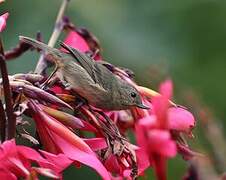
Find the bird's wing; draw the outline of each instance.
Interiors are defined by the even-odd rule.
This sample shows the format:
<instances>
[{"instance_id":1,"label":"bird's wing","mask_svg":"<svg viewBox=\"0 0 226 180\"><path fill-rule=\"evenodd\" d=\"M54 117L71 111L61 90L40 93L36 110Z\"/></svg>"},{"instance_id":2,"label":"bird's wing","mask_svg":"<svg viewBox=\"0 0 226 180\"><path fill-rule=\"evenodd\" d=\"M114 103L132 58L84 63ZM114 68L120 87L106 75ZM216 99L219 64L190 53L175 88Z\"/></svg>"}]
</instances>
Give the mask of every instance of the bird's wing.
<instances>
[{"instance_id":1,"label":"bird's wing","mask_svg":"<svg viewBox=\"0 0 226 180\"><path fill-rule=\"evenodd\" d=\"M96 83L98 80L95 74L96 72L95 62L88 56L86 54L82 53L75 49L65 44L66 43L61 42L60 45L72 55L75 59L79 65L83 67L94 81Z\"/></svg>"}]
</instances>

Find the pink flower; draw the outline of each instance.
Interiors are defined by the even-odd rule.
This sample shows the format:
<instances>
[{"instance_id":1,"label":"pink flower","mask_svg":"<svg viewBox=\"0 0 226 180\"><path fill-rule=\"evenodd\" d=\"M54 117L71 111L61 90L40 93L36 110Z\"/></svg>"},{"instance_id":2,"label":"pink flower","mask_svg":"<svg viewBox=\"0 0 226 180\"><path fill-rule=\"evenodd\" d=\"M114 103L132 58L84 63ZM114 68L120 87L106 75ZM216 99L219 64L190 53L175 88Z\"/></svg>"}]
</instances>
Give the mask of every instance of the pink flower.
<instances>
[{"instance_id":1,"label":"pink flower","mask_svg":"<svg viewBox=\"0 0 226 180\"><path fill-rule=\"evenodd\" d=\"M1 32L5 29L6 25L6 21L9 15L8 11L7 13L4 13L4 14L0 16L0 32Z\"/></svg>"},{"instance_id":2,"label":"pink flower","mask_svg":"<svg viewBox=\"0 0 226 180\"><path fill-rule=\"evenodd\" d=\"M171 130L175 130L189 134L191 133L191 131L195 126L195 120L192 114L188 111L182 108L176 107L172 107L168 109L168 112L169 126Z\"/></svg>"},{"instance_id":3,"label":"pink flower","mask_svg":"<svg viewBox=\"0 0 226 180\"><path fill-rule=\"evenodd\" d=\"M76 49L77 49L82 52L86 52L90 50L90 49L88 45L82 36L81 36L75 31L70 31L67 36L65 40L64 39L64 43Z\"/></svg>"},{"instance_id":4,"label":"pink flower","mask_svg":"<svg viewBox=\"0 0 226 180\"><path fill-rule=\"evenodd\" d=\"M161 85L160 90L161 95L155 96L152 100L152 114L141 119L140 119L136 127L138 145L141 147L141 151L143 151L143 156L146 156L155 170L157 178L160 180L166 180L166 159L175 156L177 152L176 144L171 137L170 130L169 132L168 114L167 112L169 104L169 99L172 93L172 85L171 81L167 81Z\"/></svg>"},{"instance_id":5,"label":"pink flower","mask_svg":"<svg viewBox=\"0 0 226 180\"><path fill-rule=\"evenodd\" d=\"M86 142L71 131L65 126L52 117L47 115L44 111L43 112L40 106L32 102L28 105L36 112L33 116L36 124L38 133L40 137L42 143L47 151L57 154L62 153L67 157L74 162L79 162L91 167L97 171L101 175L103 179L107 180L111 179L108 172L97 157L93 150L89 146ZM98 143L102 143L100 145L106 146L101 139L94 139L94 142L89 141L94 149L99 149ZM96 141L96 146L91 144Z\"/></svg>"},{"instance_id":6,"label":"pink flower","mask_svg":"<svg viewBox=\"0 0 226 180\"><path fill-rule=\"evenodd\" d=\"M140 146L143 153L140 153L139 155L149 159L150 163L154 168L157 176L159 180L166 180L166 159L171 158L175 156L177 152L182 153L188 157L188 155L178 147L184 147L183 145L177 144L176 140L171 137L171 130L178 132L183 132L189 134L195 125L195 121L193 115L188 111L182 108L178 107L170 100L172 95L172 81L165 81L160 87L160 93L157 93L146 88L138 87L139 90L147 97L151 97L152 106L152 110L149 109L148 116L146 111L142 112L144 110L137 110L138 114L134 117L141 117L141 118L136 125L136 136L138 145ZM195 153L189 153L190 157ZM170 107L170 105L174 105L175 107ZM192 152L191 150L188 152Z\"/></svg>"},{"instance_id":7,"label":"pink flower","mask_svg":"<svg viewBox=\"0 0 226 180\"><path fill-rule=\"evenodd\" d=\"M101 60L100 47L99 42L95 36L85 28L79 28L75 30L70 30L66 37L64 41L64 43L82 52L87 53L93 53L91 54L94 60ZM63 49L62 49L63 51L65 50Z\"/></svg>"},{"instance_id":8,"label":"pink flower","mask_svg":"<svg viewBox=\"0 0 226 180\"><path fill-rule=\"evenodd\" d=\"M164 116L165 117L169 118L167 122L163 122L163 126L167 126L171 130L176 130L176 131L185 133L189 135L194 127L195 127L195 120L193 115L187 110L183 108L179 107L169 99L171 99L171 92L166 92L167 88L167 87L165 87L161 90L160 94L154 91L144 87L138 86L136 86L140 92L144 97L152 99L152 103L148 102L144 102L150 107L158 114L159 118L159 119L164 119ZM153 113L150 109L149 112L148 112L141 109L133 109L133 112L136 118L134 119L140 119L148 116L152 114ZM172 89L172 88L169 82L168 81L168 89ZM159 98L163 100L158 100ZM161 96L165 96L165 98L163 97ZM160 121L159 123L161 123L161 120ZM164 112L164 114L161 113ZM154 107L151 106L153 105Z\"/></svg>"},{"instance_id":9,"label":"pink flower","mask_svg":"<svg viewBox=\"0 0 226 180\"><path fill-rule=\"evenodd\" d=\"M51 160L47 157L46 159L45 153L47 153L43 151L43 156L31 148L15 144L15 140L11 140L9 141L5 141L0 147L0 175L1 179L13 179L22 178L31 179L37 179L37 174L39 174L50 177L51 178L60 178L62 170L66 168L70 163L70 160L63 155L51 155L54 156ZM32 165L35 161L39 166L40 167L33 167Z\"/></svg>"}]
</instances>

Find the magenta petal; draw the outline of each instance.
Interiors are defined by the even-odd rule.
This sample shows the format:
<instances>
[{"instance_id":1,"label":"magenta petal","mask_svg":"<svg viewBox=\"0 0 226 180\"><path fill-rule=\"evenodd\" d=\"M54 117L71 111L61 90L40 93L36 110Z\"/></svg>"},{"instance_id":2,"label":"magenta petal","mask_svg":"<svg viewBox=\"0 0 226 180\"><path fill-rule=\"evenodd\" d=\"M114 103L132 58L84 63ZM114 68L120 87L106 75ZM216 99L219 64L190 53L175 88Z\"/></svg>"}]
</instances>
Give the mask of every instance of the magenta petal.
<instances>
[{"instance_id":1,"label":"magenta petal","mask_svg":"<svg viewBox=\"0 0 226 180\"><path fill-rule=\"evenodd\" d=\"M120 174L121 169L116 157L113 155L111 155L106 159L104 164L107 169L111 172Z\"/></svg>"},{"instance_id":2,"label":"magenta petal","mask_svg":"<svg viewBox=\"0 0 226 180\"><path fill-rule=\"evenodd\" d=\"M67 36L65 40L64 39L64 43L76 49L77 49L82 52L85 52L90 50L88 45L84 39L76 32L74 31L70 31Z\"/></svg>"},{"instance_id":3,"label":"magenta petal","mask_svg":"<svg viewBox=\"0 0 226 180\"><path fill-rule=\"evenodd\" d=\"M138 175L142 174L150 165L149 159L147 155L143 150L144 149L138 149L137 151L136 149L136 153L138 168Z\"/></svg>"},{"instance_id":4,"label":"magenta petal","mask_svg":"<svg viewBox=\"0 0 226 180\"><path fill-rule=\"evenodd\" d=\"M84 126L85 127L80 128L80 130L92 132L96 133L97 132L98 132L96 128L90 124L90 123L83 120L81 120Z\"/></svg>"},{"instance_id":5,"label":"magenta petal","mask_svg":"<svg viewBox=\"0 0 226 180\"><path fill-rule=\"evenodd\" d=\"M55 138L55 143L57 143L62 152L69 158L73 160L78 161L86 165L91 167L97 171L101 176L104 180L110 180L110 176L107 170L96 156L94 153L82 151L75 146L72 145L56 134L54 133L52 133L54 140Z\"/></svg>"},{"instance_id":6,"label":"magenta petal","mask_svg":"<svg viewBox=\"0 0 226 180\"><path fill-rule=\"evenodd\" d=\"M87 153L93 153L93 152L87 144L79 137L67 128L62 124L60 123L52 117L49 116L43 112L39 106L32 102L31 102L34 107L34 109L36 109L38 114L44 123L48 126L50 134L55 133L59 135L61 137L65 139L65 141L71 144L77 148L78 148L82 151L83 151ZM52 139L56 139L54 138L52 137Z\"/></svg>"},{"instance_id":7,"label":"magenta petal","mask_svg":"<svg viewBox=\"0 0 226 180\"><path fill-rule=\"evenodd\" d=\"M158 128L163 129L168 129L168 122L167 115L167 111L169 104L169 103L168 99L164 96L158 95L160 96L157 96L153 97L152 101L153 107L153 112L156 117L157 121L156 125L157 125Z\"/></svg>"},{"instance_id":8,"label":"magenta petal","mask_svg":"<svg viewBox=\"0 0 226 180\"><path fill-rule=\"evenodd\" d=\"M148 137L149 141L150 151L154 152L155 153L159 154L166 157L173 157L175 156L177 152L177 148L175 143L172 139L171 141L170 133L167 131L163 130L159 130L155 129L156 130L150 130L148 133Z\"/></svg>"},{"instance_id":9,"label":"magenta petal","mask_svg":"<svg viewBox=\"0 0 226 180\"><path fill-rule=\"evenodd\" d=\"M33 167L32 169L39 174L40 174L47 177L55 179L60 179L59 175L55 173L55 172L50 169L45 168Z\"/></svg>"},{"instance_id":10,"label":"magenta petal","mask_svg":"<svg viewBox=\"0 0 226 180\"><path fill-rule=\"evenodd\" d=\"M38 152L28 147L19 145L17 147L18 153L22 155L27 159L38 162L48 163L48 161L43 158Z\"/></svg>"},{"instance_id":11,"label":"magenta petal","mask_svg":"<svg viewBox=\"0 0 226 180\"><path fill-rule=\"evenodd\" d=\"M168 80L164 82L160 85L160 94L166 98L169 99L171 98L173 89L172 81L170 80Z\"/></svg>"},{"instance_id":12,"label":"magenta petal","mask_svg":"<svg viewBox=\"0 0 226 180\"><path fill-rule=\"evenodd\" d=\"M29 175L30 174L28 170L24 165L21 160L13 157L9 157L8 160L9 162L13 164L13 169L17 171L21 176L25 177ZM9 170L12 171L12 169Z\"/></svg>"},{"instance_id":13,"label":"magenta petal","mask_svg":"<svg viewBox=\"0 0 226 180\"><path fill-rule=\"evenodd\" d=\"M107 146L106 142L104 138L93 138L89 139L82 139L86 142L84 143L87 143L93 151L101 150L102 149L107 148Z\"/></svg>"},{"instance_id":14,"label":"magenta petal","mask_svg":"<svg viewBox=\"0 0 226 180\"><path fill-rule=\"evenodd\" d=\"M195 120L192 114L188 111L182 108L169 108L168 113L169 124L169 128L173 130L184 131L182 132L190 133L192 129L195 125Z\"/></svg>"},{"instance_id":15,"label":"magenta petal","mask_svg":"<svg viewBox=\"0 0 226 180\"><path fill-rule=\"evenodd\" d=\"M2 152L0 155L0 158L2 154L4 156L3 152L4 153L8 153L7 154L13 153L12 154L16 152L16 148L15 139L11 139L13 140L9 140L5 141L2 145L1 143L0 150L2 150Z\"/></svg>"},{"instance_id":16,"label":"magenta petal","mask_svg":"<svg viewBox=\"0 0 226 180\"><path fill-rule=\"evenodd\" d=\"M152 115L148 115L150 116L147 116L139 120L139 125L140 125L147 128L151 128L155 127L156 123L157 123L156 120L156 116Z\"/></svg>"},{"instance_id":17,"label":"magenta petal","mask_svg":"<svg viewBox=\"0 0 226 180\"><path fill-rule=\"evenodd\" d=\"M9 171L4 170L0 170L0 176L2 180L17 180L17 178L14 174Z\"/></svg>"},{"instance_id":18,"label":"magenta petal","mask_svg":"<svg viewBox=\"0 0 226 180\"><path fill-rule=\"evenodd\" d=\"M23 87L23 93L26 94L24 95L33 99L43 100L43 101L52 103L58 105L60 105L64 107L67 107L73 110L73 108L68 104L62 100L55 96L35 86L30 85L26 84L22 83L24 82L11 81L10 84L10 85L12 88L13 89L18 90L19 87Z\"/></svg>"},{"instance_id":19,"label":"magenta petal","mask_svg":"<svg viewBox=\"0 0 226 180\"><path fill-rule=\"evenodd\" d=\"M67 168L73 161L71 160L63 154L60 154L56 155L45 151L41 151L41 152L45 157L48 161L55 165L56 168L54 169L58 172L60 172ZM49 168L53 169L49 166L48 165L48 164L44 164L43 167Z\"/></svg>"},{"instance_id":20,"label":"magenta petal","mask_svg":"<svg viewBox=\"0 0 226 180\"><path fill-rule=\"evenodd\" d=\"M4 14L0 16L0 32L1 32L5 29L6 25L6 21L9 15L8 11L7 13Z\"/></svg>"},{"instance_id":21,"label":"magenta petal","mask_svg":"<svg viewBox=\"0 0 226 180\"><path fill-rule=\"evenodd\" d=\"M136 139L138 146L142 148L142 149L146 149L148 145L147 144L147 140L145 134L145 128L140 125L141 124L137 124L135 125L136 135ZM148 157L147 155L146 157Z\"/></svg>"}]
</instances>

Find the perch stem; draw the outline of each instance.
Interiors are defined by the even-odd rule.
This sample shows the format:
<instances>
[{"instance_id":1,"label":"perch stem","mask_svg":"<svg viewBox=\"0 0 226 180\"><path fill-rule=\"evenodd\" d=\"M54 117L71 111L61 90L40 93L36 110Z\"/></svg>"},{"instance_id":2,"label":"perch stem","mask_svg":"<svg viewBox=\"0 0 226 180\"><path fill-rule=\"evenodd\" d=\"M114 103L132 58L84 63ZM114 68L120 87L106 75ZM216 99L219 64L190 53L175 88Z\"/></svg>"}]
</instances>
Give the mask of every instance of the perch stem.
<instances>
[{"instance_id":1,"label":"perch stem","mask_svg":"<svg viewBox=\"0 0 226 180\"><path fill-rule=\"evenodd\" d=\"M15 137L16 125L16 118L13 112L13 109L11 95L11 91L9 83L8 74L6 66L5 59L4 55L1 52L0 57L0 64L2 80L3 87L5 99L6 109L7 121L7 128L6 137L8 140L13 138Z\"/></svg>"},{"instance_id":2,"label":"perch stem","mask_svg":"<svg viewBox=\"0 0 226 180\"><path fill-rule=\"evenodd\" d=\"M54 47L55 43L56 43L58 38L59 38L60 34L64 27L64 23L63 19L66 8L70 0L63 0L63 1L59 10L56 20L54 29L48 43L48 46L53 47ZM46 61L45 60L45 53L43 53L40 57L37 64L34 72L38 74L43 74L48 66Z\"/></svg>"}]
</instances>

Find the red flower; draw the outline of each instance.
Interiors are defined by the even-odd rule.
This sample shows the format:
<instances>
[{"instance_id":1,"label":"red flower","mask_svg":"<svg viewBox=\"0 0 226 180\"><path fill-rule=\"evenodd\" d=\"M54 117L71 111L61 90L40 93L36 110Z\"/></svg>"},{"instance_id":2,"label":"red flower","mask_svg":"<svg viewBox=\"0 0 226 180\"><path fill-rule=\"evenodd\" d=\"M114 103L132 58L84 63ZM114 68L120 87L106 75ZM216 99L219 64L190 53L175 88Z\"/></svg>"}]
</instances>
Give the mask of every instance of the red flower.
<instances>
[{"instance_id":1,"label":"red flower","mask_svg":"<svg viewBox=\"0 0 226 180\"><path fill-rule=\"evenodd\" d=\"M172 92L172 85L171 81L167 81L161 85L160 90L161 95L158 95L152 98L152 109L151 114L139 120L138 124L136 126L136 130L137 140L138 144L143 152L142 156L144 156L148 158L151 164L154 168L157 176L159 180L166 180L166 159L175 156L177 152L177 148L175 142L171 137L169 126L168 110L169 104L169 100L171 96Z\"/></svg>"},{"instance_id":2,"label":"red flower","mask_svg":"<svg viewBox=\"0 0 226 180\"><path fill-rule=\"evenodd\" d=\"M69 164L70 160L63 155L52 155L52 156L51 160L46 154L48 152L42 152L43 156L31 148L15 144L15 140L11 140L9 141L5 141L0 147L0 175L1 179L15 179L23 177L23 178L30 179L37 179L37 174L39 174L50 177L51 178L60 178L62 170L66 168ZM40 166L38 167L34 167L33 164L35 162ZM51 156L51 154L48 155Z\"/></svg>"},{"instance_id":3,"label":"red flower","mask_svg":"<svg viewBox=\"0 0 226 180\"><path fill-rule=\"evenodd\" d=\"M88 45L84 39L84 38L79 35L76 31L70 31L67 36L65 40L64 39L64 43L76 49L77 49L82 52L86 52L90 50L89 46Z\"/></svg>"},{"instance_id":4,"label":"red flower","mask_svg":"<svg viewBox=\"0 0 226 180\"><path fill-rule=\"evenodd\" d=\"M42 107L32 102L28 105L36 112L33 116L36 124L38 133L40 137L42 143L47 151L55 154L62 153L74 162L79 162L91 167L97 171L101 175L103 179L107 180L111 178L110 177L108 172L97 157L93 150L89 146L86 142L71 131L65 126L52 117L47 115L41 108ZM101 140L95 138L96 142L101 142L101 145L106 146ZM89 141L90 144L94 143ZM93 148L99 148L98 146Z\"/></svg>"},{"instance_id":5,"label":"red flower","mask_svg":"<svg viewBox=\"0 0 226 180\"><path fill-rule=\"evenodd\" d=\"M189 135L190 135L192 130L195 126L195 120L192 114L188 111L182 108L176 107L172 107L168 109L168 114L169 128L172 130L174 130L186 133Z\"/></svg>"},{"instance_id":6,"label":"red flower","mask_svg":"<svg viewBox=\"0 0 226 180\"><path fill-rule=\"evenodd\" d=\"M97 60L101 60L100 50L100 46L98 41L96 37L90 32L87 30L83 28L79 28L81 29L74 30L70 30L66 37L64 41L64 43L82 52L87 53L92 53L93 59ZM65 51L63 48L61 49L64 51Z\"/></svg>"}]
</instances>

